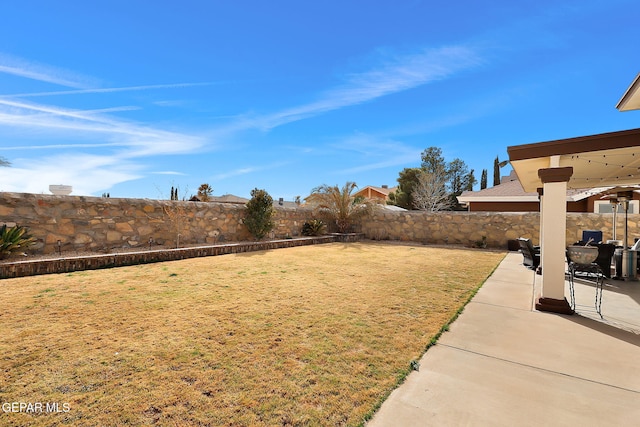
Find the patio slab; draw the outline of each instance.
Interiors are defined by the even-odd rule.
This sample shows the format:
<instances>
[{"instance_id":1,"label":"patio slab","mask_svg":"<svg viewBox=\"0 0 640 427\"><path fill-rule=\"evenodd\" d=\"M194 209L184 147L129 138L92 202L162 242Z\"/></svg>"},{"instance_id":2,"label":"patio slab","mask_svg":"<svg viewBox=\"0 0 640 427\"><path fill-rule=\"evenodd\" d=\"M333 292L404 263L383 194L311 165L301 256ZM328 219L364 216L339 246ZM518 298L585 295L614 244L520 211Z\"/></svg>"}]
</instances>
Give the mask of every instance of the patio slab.
<instances>
[{"instance_id":1,"label":"patio slab","mask_svg":"<svg viewBox=\"0 0 640 427\"><path fill-rule=\"evenodd\" d=\"M634 331L634 325L640 325L640 300L634 292L640 287L639 283L623 282L605 286L602 308L604 319L600 319L594 309L595 289L588 283L576 283L577 315L569 316L538 312L532 309L533 296L538 292L540 278L521 265L522 255L510 252L437 345L425 354L420 362L420 371L412 373L390 396L367 426L418 426L429 425L448 426L567 425L575 423L585 426L610 425L633 425L640 417L640 331ZM595 316L589 315L590 306Z\"/></svg>"}]
</instances>

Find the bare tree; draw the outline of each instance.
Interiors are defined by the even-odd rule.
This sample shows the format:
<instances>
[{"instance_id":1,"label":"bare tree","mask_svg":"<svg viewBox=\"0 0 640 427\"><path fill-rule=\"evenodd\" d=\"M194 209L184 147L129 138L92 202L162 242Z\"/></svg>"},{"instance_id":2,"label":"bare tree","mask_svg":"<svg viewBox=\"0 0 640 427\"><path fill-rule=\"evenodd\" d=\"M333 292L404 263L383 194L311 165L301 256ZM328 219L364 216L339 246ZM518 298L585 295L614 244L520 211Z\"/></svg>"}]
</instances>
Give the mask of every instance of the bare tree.
<instances>
[{"instance_id":1,"label":"bare tree","mask_svg":"<svg viewBox=\"0 0 640 427\"><path fill-rule=\"evenodd\" d=\"M445 172L433 172L435 173L423 172L419 174L417 183L414 187L412 192L413 204L415 209L434 212L451 209L451 199L446 187L447 180Z\"/></svg>"},{"instance_id":2,"label":"bare tree","mask_svg":"<svg viewBox=\"0 0 640 427\"><path fill-rule=\"evenodd\" d=\"M176 244L176 248L180 248L180 238L183 237L182 232L183 232L184 224L188 219L188 214L186 209L183 204L178 202L179 203L172 203L163 207L163 211L165 215L168 219L172 230L175 234Z\"/></svg>"}]
</instances>

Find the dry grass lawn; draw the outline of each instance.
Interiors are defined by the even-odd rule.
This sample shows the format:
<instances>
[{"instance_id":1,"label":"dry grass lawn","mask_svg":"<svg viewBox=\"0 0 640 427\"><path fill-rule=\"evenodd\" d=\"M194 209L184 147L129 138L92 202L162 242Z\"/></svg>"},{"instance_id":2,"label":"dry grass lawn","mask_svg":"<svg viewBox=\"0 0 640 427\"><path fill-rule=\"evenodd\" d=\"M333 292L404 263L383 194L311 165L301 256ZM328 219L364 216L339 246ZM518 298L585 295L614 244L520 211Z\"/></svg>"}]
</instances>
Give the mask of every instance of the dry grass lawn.
<instances>
[{"instance_id":1,"label":"dry grass lawn","mask_svg":"<svg viewBox=\"0 0 640 427\"><path fill-rule=\"evenodd\" d=\"M419 358L434 335L448 322L502 260L504 254L483 251L369 243L333 244L213 257L95 271L1 280L2 306L0 313L0 404L14 402L56 402L62 412L33 414L0 412L0 425L62 426L185 425L259 426L264 425L357 425L363 422L407 373L411 361Z\"/></svg>"}]
</instances>

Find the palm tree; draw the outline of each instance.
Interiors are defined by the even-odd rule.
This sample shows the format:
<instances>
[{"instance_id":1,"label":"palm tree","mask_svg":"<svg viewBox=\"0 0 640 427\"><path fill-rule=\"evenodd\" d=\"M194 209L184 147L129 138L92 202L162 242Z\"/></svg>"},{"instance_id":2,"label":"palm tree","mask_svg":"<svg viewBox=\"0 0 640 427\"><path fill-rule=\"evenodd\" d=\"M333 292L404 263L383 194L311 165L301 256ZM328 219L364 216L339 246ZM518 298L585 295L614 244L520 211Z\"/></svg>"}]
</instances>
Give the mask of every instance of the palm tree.
<instances>
[{"instance_id":1,"label":"palm tree","mask_svg":"<svg viewBox=\"0 0 640 427\"><path fill-rule=\"evenodd\" d=\"M3 157L0 156L0 166L7 166L7 167L11 165L11 163Z\"/></svg>"},{"instance_id":2,"label":"palm tree","mask_svg":"<svg viewBox=\"0 0 640 427\"><path fill-rule=\"evenodd\" d=\"M309 204L313 206L317 215L335 223L340 233L344 233L348 232L353 223L371 211L374 201L361 197L355 197L352 193L358 186L353 182L348 182L341 188L334 186L322 185L313 189L311 194L305 199Z\"/></svg>"},{"instance_id":3,"label":"palm tree","mask_svg":"<svg viewBox=\"0 0 640 427\"><path fill-rule=\"evenodd\" d=\"M199 186L197 194L198 199L203 202L208 202L214 190L213 189L208 183L204 183Z\"/></svg>"}]
</instances>

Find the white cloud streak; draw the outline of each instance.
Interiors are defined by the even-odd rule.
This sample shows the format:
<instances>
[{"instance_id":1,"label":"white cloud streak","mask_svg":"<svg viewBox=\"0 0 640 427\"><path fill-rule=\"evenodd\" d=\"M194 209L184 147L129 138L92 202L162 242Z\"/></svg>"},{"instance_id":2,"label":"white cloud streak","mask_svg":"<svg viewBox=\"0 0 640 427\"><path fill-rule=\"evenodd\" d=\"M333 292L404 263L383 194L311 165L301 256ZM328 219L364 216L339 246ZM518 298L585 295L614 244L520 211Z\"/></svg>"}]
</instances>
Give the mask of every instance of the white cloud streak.
<instances>
[{"instance_id":1,"label":"white cloud streak","mask_svg":"<svg viewBox=\"0 0 640 427\"><path fill-rule=\"evenodd\" d=\"M328 91L320 100L255 119L245 119L242 124L268 130L278 126L335 110L372 101L380 97L407 90L449 77L458 72L476 67L482 63L480 56L472 49L461 46L436 49L425 49L417 53L393 58L380 67L367 72L352 74L348 77L346 85Z\"/></svg>"},{"instance_id":2,"label":"white cloud streak","mask_svg":"<svg viewBox=\"0 0 640 427\"><path fill-rule=\"evenodd\" d=\"M181 172L173 171L159 171L157 172L152 172L152 174L161 175L174 175L185 176L186 174Z\"/></svg>"},{"instance_id":3,"label":"white cloud streak","mask_svg":"<svg viewBox=\"0 0 640 427\"><path fill-rule=\"evenodd\" d=\"M15 57L4 54L0 54L0 73L9 74L20 77L54 84L62 86L80 89L85 89L89 86L88 82L90 79L62 69L26 61Z\"/></svg>"},{"instance_id":4,"label":"white cloud streak","mask_svg":"<svg viewBox=\"0 0 640 427\"><path fill-rule=\"evenodd\" d=\"M138 157L146 155L177 153L192 151L203 145L203 141L198 137L152 128L123 120L119 120L99 113L102 110L74 110L39 104L4 99L0 99L0 125L31 128L36 127L52 130L64 130L76 132L102 133L109 139L104 146L120 145L129 149L128 157Z\"/></svg>"},{"instance_id":5,"label":"white cloud streak","mask_svg":"<svg viewBox=\"0 0 640 427\"><path fill-rule=\"evenodd\" d=\"M94 156L82 154L67 154L44 159L36 160L30 160L27 167L0 168L0 191L11 191L35 193L49 193L48 184L73 184L73 194L89 194L108 189L117 183L137 179L141 175L137 172L138 166L131 164L120 158L107 156Z\"/></svg>"},{"instance_id":6,"label":"white cloud streak","mask_svg":"<svg viewBox=\"0 0 640 427\"><path fill-rule=\"evenodd\" d=\"M212 85L214 83L177 83L175 84L168 84L148 85L112 88L100 88L75 90L55 91L41 92L25 93L0 95L0 98L14 98L37 97L51 96L68 95L82 95L89 94L110 93L134 91L140 91L160 89L167 89L191 87Z\"/></svg>"},{"instance_id":7,"label":"white cloud streak","mask_svg":"<svg viewBox=\"0 0 640 427\"><path fill-rule=\"evenodd\" d=\"M291 162L277 162L272 164L263 166L255 166L240 168L230 171L221 173L214 176L213 177L214 180L219 181L238 176L240 176L256 172L275 169L285 166Z\"/></svg>"},{"instance_id":8,"label":"white cloud streak","mask_svg":"<svg viewBox=\"0 0 640 427\"><path fill-rule=\"evenodd\" d=\"M415 163L420 157L421 150L397 140L385 138L382 139L374 135L359 134L342 140L339 144L335 144L336 149L349 151L358 153L364 164L357 166L337 171L337 173L344 174L353 174L362 172ZM358 156L351 156L356 161Z\"/></svg>"},{"instance_id":9,"label":"white cloud streak","mask_svg":"<svg viewBox=\"0 0 640 427\"><path fill-rule=\"evenodd\" d=\"M0 72L74 88L70 90L4 95L0 95L0 126L25 129L30 132L47 131L53 136L56 132L74 139L83 139L83 133L98 143L58 144L39 144L37 148L66 150L86 148L111 148L111 152L93 156L72 152L54 159L48 158L22 169L18 163L9 172L0 169L0 178L5 190L12 191L17 187L21 191L42 192L41 183L73 183L77 194L85 194L106 189L117 183L138 178L141 166L131 160L147 156L194 152L205 144L205 140L197 136L164 130L143 124L116 118L108 113L137 109L130 106L86 110L72 109L30 102L18 98L64 95L78 95L186 87L212 84L208 83L187 83L109 88L88 88L68 73L52 68L16 61L8 65L5 57L0 57ZM369 102L381 97L407 90L450 77L457 73L479 66L483 61L471 48L456 46L437 49L425 49L415 53L388 58L379 66L368 71L347 75L344 84L324 92L317 101L254 118L243 117L227 126L219 127L213 131L218 137L249 129L268 130L289 123L343 108ZM377 149L389 153L388 157L367 158L367 163L344 172L355 172L397 165L415 159L416 152L393 141L378 142ZM274 165L241 168L216 175L214 179L221 180L283 166L279 163ZM357 147L357 143L350 141L351 147ZM369 141L371 147L377 143Z\"/></svg>"},{"instance_id":10,"label":"white cloud streak","mask_svg":"<svg viewBox=\"0 0 640 427\"><path fill-rule=\"evenodd\" d=\"M0 169L0 191L13 191L37 193L48 193L48 184L58 183L73 184L75 194L90 194L106 190L117 184L142 177L141 172L145 167L137 159L150 156L192 152L204 145L204 140L198 136L168 131L143 124L116 118L111 113L140 109L135 106L126 106L81 110L24 101L15 96L0 96L0 127L15 128L34 134L45 134L49 139L60 135L65 139L80 140L80 143L57 143L3 147L3 150L23 151L30 150L59 150L59 155L15 161L13 167ZM51 69L43 68L39 70L0 65L0 71L24 77L71 87L83 87L75 82L49 73ZM86 89L26 94L23 96L75 95L194 86L203 84L174 84L102 89ZM100 149L99 154L89 154L78 152L83 149ZM96 142L86 143L88 139Z\"/></svg>"}]
</instances>

